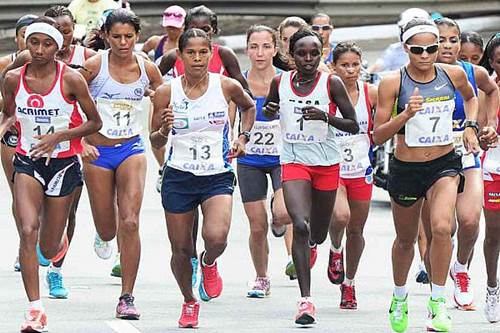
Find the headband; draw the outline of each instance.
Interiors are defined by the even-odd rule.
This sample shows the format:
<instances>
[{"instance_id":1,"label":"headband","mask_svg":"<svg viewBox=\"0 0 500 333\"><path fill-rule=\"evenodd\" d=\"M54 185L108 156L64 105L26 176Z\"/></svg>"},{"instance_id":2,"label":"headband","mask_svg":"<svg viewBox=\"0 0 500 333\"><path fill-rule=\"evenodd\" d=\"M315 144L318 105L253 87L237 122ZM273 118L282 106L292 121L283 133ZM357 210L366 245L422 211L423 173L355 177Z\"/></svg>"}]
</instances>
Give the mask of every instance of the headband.
<instances>
[{"instance_id":1,"label":"headband","mask_svg":"<svg viewBox=\"0 0 500 333\"><path fill-rule=\"evenodd\" d=\"M47 23L40 22L36 22L29 25L26 30L25 35L25 40L27 40L29 36L35 33L41 33L46 35L53 39L56 43L58 47L59 51L62 47L64 38L60 31L51 25Z\"/></svg>"},{"instance_id":2,"label":"headband","mask_svg":"<svg viewBox=\"0 0 500 333\"><path fill-rule=\"evenodd\" d=\"M429 33L433 34L437 37L439 38L439 30L436 26L432 25L419 25L411 28L410 28L402 34L402 42L405 43L411 38L417 34L422 33Z\"/></svg>"}]
</instances>

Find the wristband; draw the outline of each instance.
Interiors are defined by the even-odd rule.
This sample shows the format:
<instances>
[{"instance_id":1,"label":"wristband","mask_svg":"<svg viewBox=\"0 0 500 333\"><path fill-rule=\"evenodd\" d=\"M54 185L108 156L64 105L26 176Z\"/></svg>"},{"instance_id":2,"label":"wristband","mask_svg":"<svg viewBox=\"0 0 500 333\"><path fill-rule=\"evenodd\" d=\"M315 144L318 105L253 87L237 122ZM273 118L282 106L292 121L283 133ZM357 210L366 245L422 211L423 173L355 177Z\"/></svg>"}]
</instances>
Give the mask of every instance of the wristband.
<instances>
[{"instance_id":1,"label":"wristband","mask_svg":"<svg viewBox=\"0 0 500 333\"><path fill-rule=\"evenodd\" d=\"M249 142L251 137L251 135L249 131L244 131L240 133L239 133L238 137L243 135L245 138L247 142Z\"/></svg>"},{"instance_id":2,"label":"wristband","mask_svg":"<svg viewBox=\"0 0 500 333\"><path fill-rule=\"evenodd\" d=\"M479 133L479 129L478 122L474 120L466 120L464 123L464 128L470 127L474 129L477 135Z\"/></svg>"}]
</instances>

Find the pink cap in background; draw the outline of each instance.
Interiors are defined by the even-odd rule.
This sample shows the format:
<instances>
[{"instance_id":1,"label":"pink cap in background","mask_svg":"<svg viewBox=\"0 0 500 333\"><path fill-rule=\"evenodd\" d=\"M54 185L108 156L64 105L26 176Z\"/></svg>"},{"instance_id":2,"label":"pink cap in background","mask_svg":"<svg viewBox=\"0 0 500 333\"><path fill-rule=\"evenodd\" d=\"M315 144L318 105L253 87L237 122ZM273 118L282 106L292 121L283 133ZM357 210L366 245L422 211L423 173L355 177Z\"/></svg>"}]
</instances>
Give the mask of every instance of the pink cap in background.
<instances>
[{"instance_id":1,"label":"pink cap in background","mask_svg":"<svg viewBox=\"0 0 500 333\"><path fill-rule=\"evenodd\" d=\"M174 5L165 9L164 13L163 14L163 19L162 26L165 27L171 26L172 27L181 28L183 25L186 14L185 10L181 7L176 5Z\"/></svg>"}]
</instances>

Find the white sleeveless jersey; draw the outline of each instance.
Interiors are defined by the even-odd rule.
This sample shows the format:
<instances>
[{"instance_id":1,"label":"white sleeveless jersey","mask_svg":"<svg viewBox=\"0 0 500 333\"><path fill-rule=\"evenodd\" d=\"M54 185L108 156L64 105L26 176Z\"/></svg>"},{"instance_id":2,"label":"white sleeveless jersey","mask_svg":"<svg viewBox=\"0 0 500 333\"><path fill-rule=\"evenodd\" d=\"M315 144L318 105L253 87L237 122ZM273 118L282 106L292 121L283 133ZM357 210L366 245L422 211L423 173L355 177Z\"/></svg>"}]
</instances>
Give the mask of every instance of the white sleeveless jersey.
<instances>
[{"instance_id":1,"label":"white sleeveless jersey","mask_svg":"<svg viewBox=\"0 0 500 333\"><path fill-rule=\"evenodd\" d=\"M63 95L62 82L62 77L65 70L70 70L64 63L57 61L56 64L57 70L55 79L50 88L45 94L38 94L31 91L25 80L26 69L29 64L24 65L21 71L20 80L15 96L16 112L16 124L18 131L18 143L16 152L26 156L30 156L30 151L39 141L33 136L49 134L73 128L81 125L82 119L78 111L76 101L71 101ZM79 151L79 147L80 137L69 141L63 141L58 144L51 156L53 158L64 158L76 155Z\"/></svg>"},{"instance_id":2,"label":"white sleeveless jersey","mask_svg":"<svg viewBox=\"0 0 500 333\"><path fill-rule=\"evenodd\" d=\"M280 123L283 141L280 159L281 164L292 163L298 163L311 166L330 166L339 163L341 159L338 144L335 136L336 128L321 120L303 120L302 115L302 108L306 106L313 106L334 116L336 108L335 104L331 101L329 93L329 73L319 72L313 86L308 94L301 94L294 88L292 80L294 75L296 75L296 71L282 72L279 85L280 109Z\"/></svg>"},{"instance_id":3,"label":"white sleeveless jersey","mask_svg":"<svg viewBox=\"0 0 500 333\"><path fill-rule=\"evenodd\" d=\"M84 63L86 59L85 54L85 47L84 47L80 45L74 45L72 52L69 59L69 64L77 65L82 66Z\"/></svg>"},{"instance_id":4,"label":"white sleeveless jersey","mask_svg":"<svg viewBox=\"0 0 500 333\"><path fill-rule=\"evenodd\" d=\"M182 87L182 76L176 78L171 81L171 105L174 115L174 121L171 138L172 140L170 154L167 162L167 166L199 176L219 174L232 169L228 159L230 148L228 136L229 128L229 119L228 104L223 94L220 75L209 73L209 81L207 91L201 96L195 100L191 100L186 96Z\"/></svg>"},{"instance_id":5,"label":"white sleeveless jersey","mask_svg":"<svg viewBox=\"0 0 500 333\"><path fill-rule=\"evenodd\" d=\"M149 110L143 110L141 103L146 89L149 85L149 79L146 72L144 59L136 54L135 57L138 63L141 73L139 79L134 82L125 84L115 81L111 76L109 72L109 50L101 54L101 65L99 73L89 84L89 88L92 96L96 101L97 105L97 109L102 119L103 125L99 133L108 138L113 139L117 139L130 138L140 134L143 128L144 112L149 112Z\"/></svg>"},{"instance_id":6,"label":"white sleeveless jersey","mask_svg":"<svg viewBox=\"0 0 500 333\"><path fill-rule=\"evenodd\" d=\"M357 178L366 176L367 170L371 168L371 164L369 155L371 147L371 137L372 123L371 106L368 93L368 84L358 80L357 84L359 92L359 96L355 108L357 118L359 125L359 132L356 134L352 134L338 130L335 137L339 140L342 156L342 161L340 164L340 176L343 178ZM337 117L343 117L339 113Z\"/></svg>"}]
</instances>

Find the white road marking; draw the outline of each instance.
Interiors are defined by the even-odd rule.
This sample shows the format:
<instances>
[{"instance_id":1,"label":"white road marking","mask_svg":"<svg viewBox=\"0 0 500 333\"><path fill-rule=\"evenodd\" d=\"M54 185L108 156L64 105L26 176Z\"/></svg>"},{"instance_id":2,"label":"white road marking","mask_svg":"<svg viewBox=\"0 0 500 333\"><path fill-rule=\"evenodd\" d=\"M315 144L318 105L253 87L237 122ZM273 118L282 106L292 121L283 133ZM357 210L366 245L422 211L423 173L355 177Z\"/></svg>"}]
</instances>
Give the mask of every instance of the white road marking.
<instances>
[{"instance_id":1,"label":"white road marking","mask_svg":"<svg viewBox=\"0 0 500 333\"><path fill-rule=\"evenodd\" d=\"M112 321L108 321L105 323L115 331L115 332L120 333L141 333L139 330L132 325L126 321L120 320L114 320Z\"/></svg>"}]
</instances>

